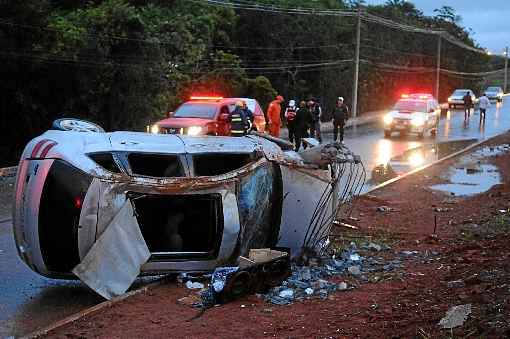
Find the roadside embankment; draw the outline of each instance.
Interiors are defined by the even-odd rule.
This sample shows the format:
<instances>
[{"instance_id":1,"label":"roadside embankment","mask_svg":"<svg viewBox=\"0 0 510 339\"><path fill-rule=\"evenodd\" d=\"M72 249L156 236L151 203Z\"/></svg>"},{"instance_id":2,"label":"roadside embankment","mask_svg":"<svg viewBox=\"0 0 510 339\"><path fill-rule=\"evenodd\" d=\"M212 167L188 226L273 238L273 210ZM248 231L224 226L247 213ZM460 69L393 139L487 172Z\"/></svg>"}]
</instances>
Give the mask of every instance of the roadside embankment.
<instances>
[{"instance_id":1,"label":"roadside embankment","mask_svg":"<svg viewBox=\"0 0 510 339\"><path fill-rule=\"evenodd\" d=\"M361 197L349 222L354 227L337 227L331 236L337 249L356 246L365 262L379 262L381 269L362 269L361 273L332 278L346 282L349 288L326 297L297 300L286 306L275 306L256 296L247 296L230 303L209 309L203 314L181 301L193 293L182 284L173 282L162 284L51 330L46 336L59 338L80 337L108 338L135 337L155 338L168 337L235 337L361 337L370 338L393 337L481 337L502 338L510 336L510 265L510 132L490 140L469 151L401 179ZM454 305L467 313L449 324L443 317Z\"/></svg>"}]
</instances>

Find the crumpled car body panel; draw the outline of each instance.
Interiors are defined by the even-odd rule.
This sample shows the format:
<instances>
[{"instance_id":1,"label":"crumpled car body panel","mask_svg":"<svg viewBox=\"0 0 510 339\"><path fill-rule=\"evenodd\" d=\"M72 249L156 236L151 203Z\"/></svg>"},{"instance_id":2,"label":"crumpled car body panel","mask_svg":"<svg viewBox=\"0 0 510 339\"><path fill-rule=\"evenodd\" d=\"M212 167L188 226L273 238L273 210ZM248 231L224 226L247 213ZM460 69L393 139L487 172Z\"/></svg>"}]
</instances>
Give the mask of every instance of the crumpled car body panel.
<instances>
[{"instance_id":1,"label":"crumpled car body panel","mask_svg":"<svg viewBox=\"0 0 510 339\"><path fill-rule=\"evenodd\" d=\"M44 276L55 278L75 278L71 270L80 263L105 231L127 200L131 200L141 232L151 253L149 260L141 268L141 274L154 274L174 272L200 272L211 271L218 266L233 265L240 255L246 255L251 248L283 246L291 248L291 253L296 254L300 248L316 202L319 192L326 188L330 177L329 172L303 164L298 154L291 151L284 151L273 142L254 136L240 138L220 137L192 137L126 132L102 133L85 133L65 131L48 131L28 144L22 156L18 170L14 208L14 233L19 255L30 268Z\"/></svg>"}]
</instances>

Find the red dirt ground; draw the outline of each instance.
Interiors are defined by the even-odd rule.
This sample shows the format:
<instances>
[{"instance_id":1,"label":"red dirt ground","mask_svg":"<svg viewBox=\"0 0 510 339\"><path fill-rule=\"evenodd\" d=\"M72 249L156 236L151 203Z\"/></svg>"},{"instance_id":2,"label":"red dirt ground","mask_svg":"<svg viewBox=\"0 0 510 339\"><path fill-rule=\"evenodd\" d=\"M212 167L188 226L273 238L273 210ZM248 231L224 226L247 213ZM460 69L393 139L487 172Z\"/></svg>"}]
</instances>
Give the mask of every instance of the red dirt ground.
<instances>
[{"instance_id":1,"label":"red dirt ground","mask_svg":"<svg viewBox=\"0 0 510 339\"><path fill-rule=\"evenodd\" d=\"M335 293L325 300L312 299L286 306L273 306L254 296L248 296L234 302L207 310L201 317L191 320L198 313L196 309L177 303L178 299L190 294L189 290L176 283L165 284L49 333L47 337L66 338L261 338L267 337L290 338L461 338L465 337L510 338L510 216L501 212L510 208L510 152L487 160L499 167L504 182L481 194L466 198L455 198L455 202L446 194L432 191L429 186L443 181L439 176L458 160L452 159L406 178L359 199L354 215L358 218L359 231L336 229L339 244L352 241L371 241L389 244L392 251L380 252L376 256L391 256L394 251L415 250L420 252L435 251L439 253L430 260L405 261L404 269L370 278L370 283L358 283L355 289ZM471 303L472 313L464 325L451 331L441 329L437 324L451 306ZM510 143L510 133L490 141L494 145ZM462 279L463 287L448 287L447 282ZM392 212L377 212L376 208L383 205L396 209ZM434 214L438 217L437 236L430 236L434 228ZM436 212L435 208L452 208L445 212Z\"/></svg>"}]
</instances>

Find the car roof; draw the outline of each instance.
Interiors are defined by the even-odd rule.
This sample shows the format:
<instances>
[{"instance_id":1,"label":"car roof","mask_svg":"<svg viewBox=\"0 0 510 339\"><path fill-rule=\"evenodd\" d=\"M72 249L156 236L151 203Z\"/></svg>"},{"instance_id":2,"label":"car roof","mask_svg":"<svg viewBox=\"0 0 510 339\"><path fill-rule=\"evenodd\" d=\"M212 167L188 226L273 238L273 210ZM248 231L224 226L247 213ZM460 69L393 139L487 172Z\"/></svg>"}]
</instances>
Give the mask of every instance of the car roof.
<instances>
[{"instance_id":1,"label":"car roof","mask_svg":"<svg viewBox=\"0 0 510 339\"><path fill-rule=\"evenodd\" d=\"M398 102L402 101L411 102L421 102L426 103L430 101L432 99L430 98L423 99L419 98L402 98L398 100Z\"/></svg>"},{"instance_id":2,"label":"car roof","mask_svg":"<svg viewBox=\"0 0 510 339\"><path fill-rule=\"evenodd\" d=\"M421 97L426 97L427 99L429 98L433 98L433 95L429 93L412 93L408 96L412 98Z\"/></svg>"},{"instance_id":3,"label":"car roof","mask_svg":"<svg viewBox=\"0 0 510 339\"><path fill-rule=\"evenodd\" d=\"M237 98L231 97L233 98L222 98L212 99L214 98L206 99L191 99L185 102L186 103L215 103L220 104L231 103L235 103L236 101L243 100L252 102L256 102L256 99L252 98Z\"/></svg>"}]
</instances>

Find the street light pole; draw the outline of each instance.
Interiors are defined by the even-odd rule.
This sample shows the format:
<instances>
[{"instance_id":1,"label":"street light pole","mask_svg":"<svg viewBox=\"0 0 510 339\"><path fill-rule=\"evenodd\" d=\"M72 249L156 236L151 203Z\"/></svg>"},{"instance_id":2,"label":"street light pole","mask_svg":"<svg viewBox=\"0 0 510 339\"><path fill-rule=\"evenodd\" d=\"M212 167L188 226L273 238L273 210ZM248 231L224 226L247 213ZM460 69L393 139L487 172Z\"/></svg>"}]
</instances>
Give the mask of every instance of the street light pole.
<instances>
[{"instance_id":1,"label":"street light pole","mask_svg":"<svg viewBox=\"0 0 510 339\"><path fill-rule=\"evenodd\" d=\"M358 92L359 72L360 51L361 31L361 9L358 9L356 40L355 55L355 63L353 87L352 106L352 116L355 118L357 115Z\"/></svg>"},{"instance_id":2,"label":"street light pole","mask_svg":"<svg viewBox=\"0 0 510 339\"><path fill-rule=\"evenodd\" d=\"M510 48L506 47L505 50L505 54L504 52L505 58L505 64L504 81L504 93L507 93L507 89L508 71L508 57L509 59L508 50Z\"/></svg>"},{"instance_id":3,"label":"street light pole","mask_svg":"<svg viewBox=\"0 0 510 339\"><path fill-rule=\"evenodd\" d=\"M435 96L437 100L441 100L439 98L440 75L441 63L441 36L439 33L438 38L437 53L436 72L436 79Z\"/></svg>"}]
</instances>

